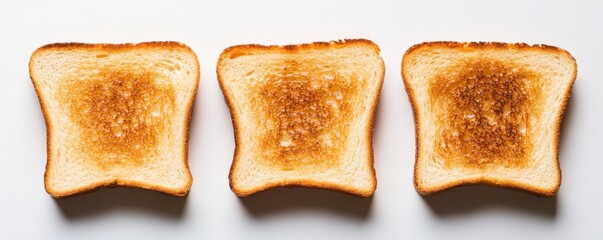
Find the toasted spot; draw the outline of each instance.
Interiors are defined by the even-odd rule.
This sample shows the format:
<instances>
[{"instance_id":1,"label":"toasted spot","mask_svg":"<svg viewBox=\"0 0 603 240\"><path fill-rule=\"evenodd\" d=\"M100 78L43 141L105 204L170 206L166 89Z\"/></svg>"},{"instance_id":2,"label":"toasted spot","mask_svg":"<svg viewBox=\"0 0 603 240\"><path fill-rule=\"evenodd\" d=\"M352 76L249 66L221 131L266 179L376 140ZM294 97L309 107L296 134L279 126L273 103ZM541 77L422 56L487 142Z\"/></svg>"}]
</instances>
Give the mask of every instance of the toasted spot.
<instances>
[{"instance_id":1,"label":"toasted spot","mask_svg":"<svg viewBox=\"0 0 603 240\"><path fill-rule=\"evenodd\" d=\"M161 141L170 121L175 108L175 92L171 83L159 83L158 76L143 71L139 72L124 72L117 70L105 69L87 79L69 79L65 81L62 97L66 98L68 115L71 122L75 123L81 131L79 137L84 149L77 150L89 155L101 168L106 169L118 165L127 164L139 165L144 163L144 159L148 159L157 153L152 150Z\"/></svg>"},{"instance_id":2,"label":"toasted spot","mask_svg":"<svg viewBox=\"0 0 603 240\"><path fill-rule=\"evenodd\" d=\"M109 57L109 54L105 53L103 54L98 54L97 53L96 58L104 58Z\"/></svg>"},{"instance_id":3,"label":"toasted spot","mask_svg":"<svg viewBox=\"0 0 603 240\"><path fill-rule=\"evenodd\" d=\"M437 121L442 123L436 131L435 149L440 156L451 156L444 158L445 166L462 166L476 168L483 168L492 165L511 167L521 167L527 164L531 147L529 132L532 114L537 108L541 93L540 89L531 88L529 82L538 80L534 73L523 69L519 66L513 66L489 59L471 59L459 65L452 67L432 80L429 91L432 96L432 107L437 110Z\"/></svg>"},{"instance_id":4,"label":"toasted spot","mask_svg":"<svg viewBox=\"0 0 603 240\"><path fill-rule=\"evenodd\" d=\"M325 76L336 76L334 72L322 73L315 73L308 70L311 66L293 61L289 61L281 72L268 76L266 81L251 90L249 94L254 94L252 105L258 107L257 111L261 114L259 123L263 128L264 133L259 139L262 149L267 149L263 156L267 163L287 171L301 166L322 164L331 165L338 164L341 149L340 145L345 143L348 136L346 128L350 123L351 100L348 96L353 96L358 89L357 79L350 79L338 81L325 81Z\"/></svg>"},{"instance_id":5,"label":"toasted spot","mask_svg":"<svg viewBox=\"0 0 603 240\"><path fill-rule=\"evenodd\" d=\"M229 55L230 60L231 59L235 59L242 56L250 55L252 54L245 51L235 51L233 52Z\"/></svg>"}]
</instances>

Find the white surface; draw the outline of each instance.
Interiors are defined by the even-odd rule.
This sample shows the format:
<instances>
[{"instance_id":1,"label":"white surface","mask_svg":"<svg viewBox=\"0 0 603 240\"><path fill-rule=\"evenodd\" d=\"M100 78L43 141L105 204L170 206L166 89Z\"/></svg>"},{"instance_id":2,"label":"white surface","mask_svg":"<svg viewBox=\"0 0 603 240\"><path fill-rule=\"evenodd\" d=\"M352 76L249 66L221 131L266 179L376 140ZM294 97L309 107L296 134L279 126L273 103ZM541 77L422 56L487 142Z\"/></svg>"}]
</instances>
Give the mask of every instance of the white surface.
<instances>
[{"instance_id":1,"label":"white surface","mask_svg":"<svg viewBox=\"0 0 603 240\"><path fill-rule=\"evenodd\" d=\"M181 239L403 239L602 239L603 160L602 136L603 70L601 63L603 35L603 6L600 2L502 1L383 2L365 3L346 1L297 1L183 2L179 3L142 1L54 2L4 1L0 6L0 82L0 239L119 239L124 238ZM400 76L400 61L405 49L416 43L437 40L526 42L550 44L568 49L578 61L579 71L562 129L560 152L563 181L558 197L545 199L519 192L489 187L462 188L427 198L419 197L412 184L412 170L414 162L414 128L411 109ZM28 75L27 64L31 52L43 44L68 41L89 42L138 42L151 40L175 40L190 45L199 56L202 74L191 126L189 161L194 178L192 189L187 198L174 198L143 190L107 189L66 200L54 201L43 189L43 175L46 158L45 127L39 105ZM246 199L239 199L229 190L227 177L234 149L233 134L229 113L217 83L215 65L219 53L228 46L247 43L284 44L331 40L342 38L365 38L373 40L381 47L386 66L386 75L375 125L374 140L378 187L373 199L360 199L329 191L294 189L275 190Z\"/></svg>"}]
</instances>

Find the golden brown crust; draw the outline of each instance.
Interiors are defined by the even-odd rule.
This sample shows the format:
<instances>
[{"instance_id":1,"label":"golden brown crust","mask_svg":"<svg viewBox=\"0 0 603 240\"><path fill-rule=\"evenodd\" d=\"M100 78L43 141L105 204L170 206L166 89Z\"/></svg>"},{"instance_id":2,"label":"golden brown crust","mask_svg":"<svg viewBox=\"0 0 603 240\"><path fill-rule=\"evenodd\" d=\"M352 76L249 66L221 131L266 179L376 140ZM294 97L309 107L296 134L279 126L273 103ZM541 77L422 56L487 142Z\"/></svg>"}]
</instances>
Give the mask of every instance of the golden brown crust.
<instances>
[{"instance_id":1,"label":"golden brown crust","mask_svg":"<svg viewBox=\"0 0 603 240\"><path fill-rule=\"evenodd\" d=\"M562 53L566 55L575 60L571 54L565 50L554 46L543 44L535 44L531 45L524 43L514 43L492 42L464 42L442 41L437 41L433 42L427 42L416 44L412 46L405 52L404 56L409 55L416 50L423 48L455 48L478 49L539 49L545 51L553 51Z\"/></svg>"},{"instance_id":2,"label":"golden brown crust","mask_svg":"<svg viewBox=\"0 0 603 240\"><path fill-rule=\"evenodd\" d=\"M354 196L363 198L370 197L373 193L375 189L368 191L364 192L357 189L340 185L330 184L321 181L307 180L301 181L287 181L271 184L266 184L253 189L248 191L241 190L233 186L231 181L231 190L239 197L246 197L262 192L270 190L281 187L291 188L294 187L308 188L319 189L325 189L329 190L336 191Z\"/></svg>"},{"instance_id":3,"label":"golden brown crust","mask_svg":"<svg viewBox=\"0 0 603 240\"><path fill-rule=\"evenodd\" d=\"M561 181L561 170L558 159L559 143L559 137L561 122L570 92L577 75L577 65L575 60L571 54L567 51L558 47L541 44L530 45L523 43L480 42L456 42L442 41L440 42L426 42L414 45L407 50L403 57L401 67L401 73L413 112L413 116L415 124L415 133L416 151L413 182L417 191L422 195L429 195L441 192L454 187L468 185L486 184L520 190L532 193L541 196L554 196L560 187ZM476 178L453 181L434 188L427 188L420 185L418 181L420 159L421 145L418 143L422 136L420 134L422 128L418 113L419 108L415 92L410 86L408 74L406 70L407 58L414 52L423 48L455 48L478 49L495 49L499 50L512 49L524 49L537 50L565 55L574 62L573 71L569 88L565 94L561 104L561 110L559 114L556 118L555 142L554 150L558 175L555 188L549 189L542 189L520 182L505 181L498 179Z\"/></svg>"},{"instance_id":4,"label":"golden brown crust","mask_svg":"<svg viewBox=\"0 0 603 240\"><path fill-rule=\"evenodd\" d=\"M41 46L32 53L32 56L36 54L39 51L54 49L79 49L77 50L86 49L94 50L115 51L121 51L134 48L146 48L175 49L185 49L185 51L195 53L192 49L183 43L171 41L155 41L151 42L131 43L109 44L111 43L87 43L73 42L53 43Z\"/></svg>"},{"instance_id":5,"label":"golden brown crust","mask_svg":"<svg viewBox=\"0 0 603 240\"><path fill-rule=\"evenodd\" d=\"M267 184L248 191L239 190L235 185L234 172L239 163L241 142L239 118L234 108L232 93L226 88L223 77L221 76L220 69L221 64L227 57L231 58L241 56L250 51L274 51L284 53L293 53L299 51L311 49L323 49L332 47L347 46L351 44L357 44L366 45L372 48L379 55L380 51L379 47L372 41L364 39L346 39L337 41L323 42L317 42L293 45L264 45L252 44L231 46L222 51L216 66L216 71L220 87L223 93L231 115L235 141L235 149L232 163L229 175L229 182L231 190L239 197L245 197L260 192L279 187L299 187L328 189L338 191L360 197L368 197L372 195L375 190L377 181L374 165L374 158L372 142L372 137L374 118L378 103L379 96L383 81L383 77L380 79L379 88L376 95L376 100L371 108L370 114L365 136L369 146L369 161L371 172L371 179L375 186L370 191L364 192L354 188L338 185L325 183L320 181L307 180L303 181L284 181L277 183ZM385 76L385 67L381 58L381 76Z\"/></svg>"},{"instance_id":6,"label":"golden brown crust","mask_svg":"<svg viewBox=\"0 0 603 240\"><path fill-rule=\"evenodd\" d=\"M200 73L199 62L197 56L192 49L183 43L175 42L164 42L150 42L115 44L96 44L71 42L67 43L54 43L45 45L37 49L32 53L29 64L29 72L31 80L38 97L47 128L47 160L44 178L45 188L48 193L55 198L63 198L70 197L97 190L102 187L112 187L117 186L148 189L164 193L175 196L183 196L187 194L192 184L192 176L188 164L188 146L190 119L195 98L200 79ZM121 179L101 182L96 182L84 187L73 189L63 192L56 192L49 188L49 169L52 168L54 161L51 159L53 146L51 144L54 130L54 126L51 124L50 115L46 101L42 95L38 85L32 72L32 65L35 58L40 52L54 49L73 50L80 50L84 49L108 51L121 51L136 48L143 48L150 49L154 48L178 50L182 50L191 54L194 58L196 67L195 78L196 82L190 99L187 103L186 109L186 123L184 127L183 159L186 170L187 178L187 183L185 187L181 189L172 189L158 185L154 185L141 182L131 181Z\"/></svg>"},{"instance_id":7,"label":"golden brown crust","mask_svg":"<svg viewBox=\"0 0 603 240\"><path fill-rule=\"evenodd\" d=\"M367 45L371 47L378 53L380 52L378 45L371 41L366 39L344 39L342 40L333 41L325 42L316 42L300 44L284 45L269 45L249 44L237 45L226 48L221 54L218 63L218 65L224 56L230 55L233 51L237 50L248 51L255 51L259 50L262 51L269 50L289 52L301 51L311 49L323 49L329 47L348 46L351 44L356 44Z\"/></svg>"},{"instance_id":8,"label":"golden brown crust","mask_svg":"<svg viewBox=\"0 0 603 240\"><path fill-rule=\"evenodd\" d=\"M34 58L34 54L35 54L41 50L37 49L32 55L29 62L28 67L29 74L35 91L37 94L40 105L43 115L46 127L47 145L47 157L50 158L51 154L52 142L52 134L50 134L54 131L54 127L52 124L48 111L48 105L45 100L41 95L41 91L33 76L32 71L32 63ZM48 171L51 167L51 162L48 158L45 166L44 183L47 192L50 194L48 187L48 175L49 171Z\"/></svg>"}]
</instances>

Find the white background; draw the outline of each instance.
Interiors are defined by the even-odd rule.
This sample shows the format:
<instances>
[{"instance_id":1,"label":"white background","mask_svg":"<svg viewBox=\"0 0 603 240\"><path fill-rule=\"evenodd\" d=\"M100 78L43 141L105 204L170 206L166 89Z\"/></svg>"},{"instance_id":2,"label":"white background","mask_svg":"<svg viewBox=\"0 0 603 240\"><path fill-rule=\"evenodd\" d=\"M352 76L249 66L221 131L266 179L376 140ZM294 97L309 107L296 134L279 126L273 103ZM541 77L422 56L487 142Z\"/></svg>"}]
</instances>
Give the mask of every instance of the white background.
<instances>
[{"instance_id":1,"label":"white background","mask_svg":"<svg viewBox=\"0 0 603 240\"><path fill-rule=\"evenodd\" d=\"M603 143L603 91L603 6L602 2L552 1L381 1L254 1L168 2L142 1L54 2L2 1L0 9L0 239L226 239L514 239L603 239ZM432 197L420 197L411 183L415 149L412 113L400 75L401 58L406 49L417 43L436 40L544 43L568 49L577 60L579 71L566 112L561 133L560 158L564 180L556 198L540 198L521 192L484 186L455 189ZM174 40L187 44L198 54L201 66L201 80L191 124L189 162L194 178L190 194L185 198L175 198L144 190L115 188L107 189L65 200L54 200L44 191L43 176L46 158L46 133L42 114L28 74L27 64L32 51L47 43L72 41L99 43L139 42L154 40ZM215 65L220 52L226 47L237 44L287 44L333 40L343 38L367 38L379 44L386 66L386 74L375 124L374 143L378 188L373 198L362 199L323 190L279 189L243 199L236 197L229 189L227 177L234 149L233 132L229 113L216 79Z\"/></svg>"}]
</instances>

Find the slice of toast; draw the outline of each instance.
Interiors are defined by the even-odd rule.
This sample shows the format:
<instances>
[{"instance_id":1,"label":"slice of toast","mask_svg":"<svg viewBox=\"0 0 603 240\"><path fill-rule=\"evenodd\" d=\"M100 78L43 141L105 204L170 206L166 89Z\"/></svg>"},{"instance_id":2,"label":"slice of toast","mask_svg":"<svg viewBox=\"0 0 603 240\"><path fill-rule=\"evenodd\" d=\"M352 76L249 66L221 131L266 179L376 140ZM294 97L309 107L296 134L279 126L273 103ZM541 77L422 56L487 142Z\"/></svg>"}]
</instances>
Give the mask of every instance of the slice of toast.
<instances>
[{"instance_id":1,"label":"slice of toast","mask_svg":"<svg viewBox=\"0 0 603 240\"><path fill-rule=\"evenodd\" d=\"M231 189L239 196L246 196L269 189L282 186L293 186L330 189L364 197L372 195L376 187L376 179L373 165L372 134L373 118L384 76L384 66L378 46L371 41L358 39L283 46L241 45L224 49L217 64L218 79L231 113L235 135L235 153L229 177Z\"/></svg>"},{"instance_id":2,"label":"slice of toast","mask_svg":"<svg viewBox=\"0 0 603 240\"><path fill-rule=\"evenodd\" d=\"M188 126L200 76L199 65L196 54L188 47L178 42L147 42L136 44L105 44L59 43L42 46L32 54L29 65L30 76L39 99L47 128L47 163L44 179L46 191L56 199L82 193L102 187L119 186L144 188L178 196L187 194L193 181L187 163Z\"/></svg>"},{"instance_id":3,"label":"slice of toast","mask_svg":"<svg viewBox=\"0 0 603 240\"><path fill-rule=\"evenodd\" d=\"M566 51L552 46L496 43L432 42L415 45L404 54L402 65L402 73L406 90L413 108L416 130L416 161L414 173L415 186L420 194L427 195L461 185L474 184L488 184L518 189L546 196L556 195L561 182L561 172L558 160L558 145L561 120L577 71L576 60Z\"/></svg>"}]
</instances>

